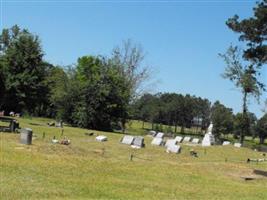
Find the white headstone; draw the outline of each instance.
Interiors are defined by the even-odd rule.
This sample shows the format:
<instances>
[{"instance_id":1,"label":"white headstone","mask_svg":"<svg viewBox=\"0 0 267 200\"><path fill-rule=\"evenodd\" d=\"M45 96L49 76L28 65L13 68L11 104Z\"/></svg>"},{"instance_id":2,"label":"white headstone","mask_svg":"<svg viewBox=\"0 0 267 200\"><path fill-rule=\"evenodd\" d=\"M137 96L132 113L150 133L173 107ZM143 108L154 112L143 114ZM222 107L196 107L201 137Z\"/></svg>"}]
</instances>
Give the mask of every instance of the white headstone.
<instances>
[{"instance_id":1,"label":"white headstone","mask_svg":"<svg viewBox=\"0 0 267 200\"><path fill-rule=\"evenodd\" d=\"M97 135L96 140L101 142L106 141L107 141L107 137L102 135L99 136L98 137Z\"/></svg>"},{"instance_id":2,"label":"white headstone","mask_svg":"<svg viewBox=\"0 0 267 200\"><path fill-rule=\"evenodd\" d=\"M226 145L230 145L230 142L228 141L224 141L222 145L225 146Z\"/></svg>"},{"instance_id":3,"label":"white headstone","mask_svg":"<svg viewBox=\"0 0 267 200\"><path fill-rule=\"evenodd\" d=\"M166 150L167 153L179 153L181 149L180 145L170 145L172 146L168 146Z\"/></svg>"},{"instance_id":4,"label":"white headstone","mask_svg":"<svg viewBox=\"0 0 267 200\"><path fill-rule=\"evenodd\" d=\"M165 144L166 148L167 147L171 146L176 145L177 141L174 139L168 139Z\"/></svg>"},{"instance_id":5,"label":"white headstone","mask_svg":"<svg viewBox=\"0 0 267 200\"><path fill-rule=\"evenodd\" d=\"M130 145L133 143L134 139L134 137L129 135L126 135L122 138L121 143L125 144Z\"/></svg>"},{"instance_id":6,"label":"white headstone","mask_svg":"<svg viewBox=\"0 0 267 200\"><path fill-rule=\"evenodd\" d=\"M163 138L164 137L164 133L160 132L157 132L159 133L155 136L158 138Z\"/></svg>"},{"instance_id":7,"label":"white headstone","mask_svg":"<svg viewBox=\"0 0 267 200\"><path fill-rule=\"evenodd\" d=\"M162 145L163 141L163 139L161 138L154 138L151 143L153 145L157 145L158 146Z\"/></svg>"},{"instance_id":8,"label":"white headstone","mask_svg":"<svg viewBox=\"0 0 267 200\"><path fill-rule=\"evenodd\" d=\"M199 138L193 138L192 143L197 144L199 143Z\"/></svg>"},{"instance_id":9,"label":"white headstone","mask_svg":"<svg viewBox=\"0 0 267 200\"><path fill-rule=\"evenodd\" d=\"M208 130L204 137L202 141L202 146L210 146L214 144L215 144L215 138L213 134L212 135L213 124L211 123L208 128Z\"/></svg>"},{"instance_id":10,"label":"white headstone","mask_svg":"<svg viewBox=\"0 0 267 200\"><path fill-rule=\"evenodd\" d=\"M175 139L178 143L181 143L183 139L184 138L180 136L176 136Z\"/></svg>"},{"instance_id":11,"label":"white headstone","mask_svg":"<svg viewBox=\"0 0 267 200\"><path fill-rule=\"evenodd\" d=\"M190 142L191 138L192 137L187 136L185 138L184 136L183 142Z\"/></svg>"},{"instance_id":12,"label":"white headstone","mask_svg":"<svg viewBox=\"0 0 267 200\"><path fill-rule=\"evenodd\" d=\"M234 143L234 147L240 148L242 146L241 143Z\"/></svg>"}]
</instances>

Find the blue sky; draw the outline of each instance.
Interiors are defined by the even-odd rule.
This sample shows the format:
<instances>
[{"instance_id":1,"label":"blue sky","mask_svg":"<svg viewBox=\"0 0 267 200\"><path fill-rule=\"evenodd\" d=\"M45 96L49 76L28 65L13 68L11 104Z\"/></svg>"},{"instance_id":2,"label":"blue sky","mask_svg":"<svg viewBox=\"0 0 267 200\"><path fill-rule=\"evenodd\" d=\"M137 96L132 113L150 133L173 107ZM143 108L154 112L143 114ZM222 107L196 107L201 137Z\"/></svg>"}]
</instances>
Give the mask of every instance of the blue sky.
<instances>
[{"instance_id":1,"label":"blue sky","mask_svg":"<svg viewBox=\"0 0 267 200\"><path fill-rule=\"evenodd\" d=\"M54 64L65 65L74 64L78 57L91 54L96 55L100 54L108 56L113 48L118 45L124 40L130 39L142 45L146 55L144 64L150 66L152 71L152 82L158 82L150 92L169 92L186 93L207 98L213 102L218 99L227 106L233 108L235 113L241 110L241 96L239 91L235 89L232 83L221 78L225 65L217 53L224 53L231 43L238 44L238 36L226 27L225 20L237 13L241 18L252 16L252 8L256 1L194 1L189 1L2 1L2 25L6 28L16 24L40 36L46 60ZM249 107L252 112L256 113L258 117L262 115L261 109L264 105L258 105L256 101L251 98ZM262 73L262 80L267 86L267 66ZM262 98L266 99L266 92Z\"/></svg>"}]
</instances>

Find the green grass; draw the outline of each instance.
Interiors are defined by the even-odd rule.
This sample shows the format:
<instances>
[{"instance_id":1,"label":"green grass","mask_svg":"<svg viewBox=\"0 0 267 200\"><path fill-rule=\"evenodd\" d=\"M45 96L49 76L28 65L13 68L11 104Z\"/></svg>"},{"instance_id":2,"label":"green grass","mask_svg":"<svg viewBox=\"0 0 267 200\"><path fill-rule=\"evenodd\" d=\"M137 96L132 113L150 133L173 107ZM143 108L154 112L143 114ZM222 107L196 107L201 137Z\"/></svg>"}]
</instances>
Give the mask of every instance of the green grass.
<instances>
[{"instance_id":1,"label":"green grass","mask_svg":"<svg viewBox=\"0 0 267 200\"><path fill-rule=\"evenodd\" d=\"M251 174L253 169L267 170L267 162L247 164L246 158L262 158L261 153L245 148L235 148L231 146L216 146L207 148L193 147L199 153L199 158L193 158L188 154L192 147L183 145L181 154L166 154L164 147L150 146L151 138L146 136L145 141L146 145L145 149L135 150L118 142L123 135L111 133L93 131L96 133L108 136L108 142L100 143L95 141L95 136L85 136L84 133L90 130L68 127L64 127L64 135L71 139L71 145L67 146L50 144L54 134L58 139L61 135L61 128L47 127L46 123L52 120L40 118L24 119L19 120L21 126L32 128L37 138L33 140L33 144L29 146L19 144L19 134L1 133L0 140L1 144L0 183L0 199L267 199L267 179L260 179L246 182L239 177ZM136 130L139 124L133 123L129 131ZM134 155L133 161L129 160L130 153ZM45 139L41 138L45 131ZM135 133L139 133L139 129Z\"/></svg>"}]
</instances>

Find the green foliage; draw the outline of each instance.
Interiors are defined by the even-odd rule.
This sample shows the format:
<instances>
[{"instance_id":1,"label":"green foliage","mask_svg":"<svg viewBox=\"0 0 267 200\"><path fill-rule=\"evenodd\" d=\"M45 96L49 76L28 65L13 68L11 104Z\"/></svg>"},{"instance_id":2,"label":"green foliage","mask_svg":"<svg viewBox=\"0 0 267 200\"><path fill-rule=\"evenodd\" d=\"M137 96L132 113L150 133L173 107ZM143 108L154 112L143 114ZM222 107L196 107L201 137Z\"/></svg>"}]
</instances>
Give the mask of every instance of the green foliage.
<instances>
[{"instance_id":1,"label":"green foliage","mask_svg":"<svg viewBox=\"0 0 267 200\"><path fill-rule=\"evenodd\" d=\"M254 11L254 16L243 20L239 21L239 16L237 15L231 18L226 22L227 26L235 32L239 33L240 35L239 40L246 42L247 46L243 54L243 56L247 59L257 63L258 65L259 66L267 62L267 47L266 43L267 39L267 34L266 30L267 24L267 0L261 0L263 1L257 3L256 7L252 10Z\"/></svg>"},{"instance_id":2,"label":"green foliage","mask_svg":"<svg viewBox=\"0 0 267 200\"><path fill-rule=\"evenodd\" d=\"M213 129L213 133L218 140L221 136L222 135L226 135L232 133L233 129L233 116L232 109L228 108L227 108L218 101L216 101L213 105L211 109L211 119L214 125Z\"/></svg>"},{"instance_id":3,"label":"green foliage","mask_svg":"<svg viewBox=\"0 0 267 200\"><path fill-rule=\"evenodd\" d=\"M250 130L249 121L248 110L247 105L248 95L251 95L258 99L261 94L261 92L266 89L265 88L264 84L259 81L258 80L259 73L254 65L254 63L246 64L242 63L241 59L239 55L240 50L236 47L230 46L226 53L224 54L220 54L220 55L224 60L227 66L223 75L223 78L228 79L234 83L237 88L241 89L241 91L243 95L243 103L242 107L243 111L242 116L243 117L242 122L240 122L242 129L240 133L240 142L243 143L245 135L249 135Z\"/></svg>"},{"instance_id":4,"label":"green foliage","mask_svg":"<svg viewBox=\"0 0 267 200\"><path fill-rule=\"evenodd\" d=\"M209 122L210 108L211 103L206 99L198 98L194 96L186 95L184 96L180 94L172 93L159 93L154 95L150 94L145 94L142 96L132 105L134 110L136 110L134 118L153 123L169 125L170 126L175 126L175 133L178 125L182 127L181 129L182 133L186 127L188 128L192 126L192 122L194 117L198 117L202 119L202 123L201 127L206 128ZM157 125L154 129L158 129Z\"/></svg>"},{"instance_id":5,"label":"green foliage","mask_svg":"<svg viewBox=\"0 0 267 200\"><path fill-rule=\"evenodd\" d=\"M265 114L262 118L258 120L256 127L256 130L260 139L260 144L263 144L265 139L267 138L267 114Z\"/></svg>"},{"instance_id":6,"label":"green foliage","mask_svg":"<svg viewBox=\"0 0 267 200\"><path fill-rule=\"evenodd\" d=\"M20 112L24 110L30 113L38 113L39 109L38 107L43 99L41 98L43 91L46 87L43 83L46 67L42 60L43 54L41 47L40 42L37 36L33 35L26 30L20 31L19 26L15 26L10 29L4 29L1 35L1 73L4 78L5 91L3 107L8 110L12 110L18 112Z\"/></svg>"}]
</instances>

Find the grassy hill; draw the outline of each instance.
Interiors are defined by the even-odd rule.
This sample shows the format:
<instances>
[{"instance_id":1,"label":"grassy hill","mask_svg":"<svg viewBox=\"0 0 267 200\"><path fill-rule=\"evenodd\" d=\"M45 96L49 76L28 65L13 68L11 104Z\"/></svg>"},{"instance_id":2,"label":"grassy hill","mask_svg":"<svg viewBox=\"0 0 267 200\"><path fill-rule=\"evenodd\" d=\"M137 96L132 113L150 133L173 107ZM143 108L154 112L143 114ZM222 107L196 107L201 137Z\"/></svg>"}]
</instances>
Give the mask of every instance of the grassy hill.
<instances>
[{"instance_id":1,"label":"grassy hill","mask_svg":"<svg viewBox=\"0 0 267 200\"><path fill-rule=\"evenodd\" d=\"M246 148L235 148L231 146L216 146L207 148L193 147L199 154L198 158L191 157L189 152L192 147L183 145L181 154L167 154L164 147L150 146L151 138L146 136L145 141L146 145L145 149L135 150L119 143L122 134L93 131L96 133L108 136L108 141L103 143L95 141L95 136L87 136L83 133L91 131L84 129L69 127L64 127L64 135L71 139L71 144L67 146L51 143L52 136L61 137L61 128L49 127L45 124L51 120L42 118L26 119L19 119L21 127L31 127L37 137L33 141L33 145L27 146L19 144L19 134L1 133L0 140L1 144L0 183L0 199L267 199L267 177L251 181L244 181L240 176L248 176L252 174L253 169L267 170L267 162L246 164L246 158L263 158L262 154ZM133 161L129 160L130 153L134 155ZM43 133L46 134L43 140Z\"/></svg>"}]
</instances>

